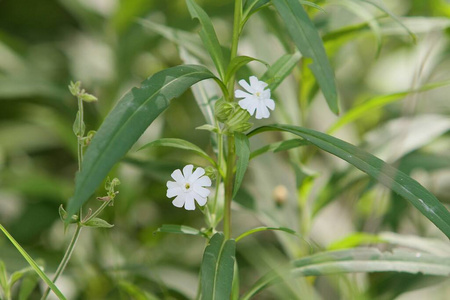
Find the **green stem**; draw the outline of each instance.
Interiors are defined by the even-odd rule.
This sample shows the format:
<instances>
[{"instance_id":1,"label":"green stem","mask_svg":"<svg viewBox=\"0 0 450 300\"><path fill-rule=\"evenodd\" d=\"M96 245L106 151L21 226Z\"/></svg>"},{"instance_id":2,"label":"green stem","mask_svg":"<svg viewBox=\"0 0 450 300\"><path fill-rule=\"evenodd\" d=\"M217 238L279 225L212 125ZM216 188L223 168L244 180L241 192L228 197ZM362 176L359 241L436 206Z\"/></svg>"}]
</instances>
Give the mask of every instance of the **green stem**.
<instances>
[{"instance_id":1,"label":"green stem","mask_svg":"<svg viewBox=\"0 0 450 300\"><path fill-rule=\"evenodd\" d=\"M80 96L79 98L78 96L78 101L79 121L79 125L80 131L78 135L77 134L78 143L77 147L78 161L78 170L81 171L81 167L83 159L83 143L82 139L84 134L81 130L83 127L84 122L83 101ZM80 218L81 220L81 215Z\"/></svg>"},{"instance_id":2,"label":"green stem","mask_svg":"<svg viewBox=\"0 0 450 300\"><path fill-rule=\"evenodd\" d=\"M237 54L239 38L241 31L242 6L242 0L235 0L234 18L233 31L232 42L231 46L230 63L237 55ZM228 87L229 101L233 101L234 93L234 88L235 74L232 74L228 83L226 83Z\"/></svg>"},{"instance_id":3,"label":"green stem","mask_svg":"<svg viewBox=\"0 0 450 300\"><path fill-rule=\"evenodd\" d=\"M234 136L228 136L228 146L227 165L227 169L225 181L225 195L224 218L224 231L225 239L227 240L231 238L231 205L233 193L234 177L234 168L236 156L235 153Z\"/></svg>"},{"instance_id":4,"label":"green stem","mask_svg":"<svg viewBox=\"0 0 450 300\"><path fill-rule=\"evenodd\" d=\"M69 245L60 264L59 265L54 276L52 280L53 283L55 283L66 267L72 255L74 250L81 231L82 226L79 222L75 231L75 232ZM48 296L51 289L47 288L44 293L41 299L41 300L45 300Z\"/></svg>"},{"instance_id":5,"label":"green stem","mask_svg":"<svg viewBox=\"0 0 450 300\"><path fill-rule=\"evenodd\" d=\"M80 234L82 226L81 222L78 222L77 227L72 238L70 243L59 265L53 278L52 282L55 283L59 277L65 269L73 253L76 244ZM78 167L78 171L81 171L83 159L83 139L84 132L80 131L77 136L77 147ZM77 97L78 102L79 120L79 126L80 130L83 128L84 120L84 114L83 101L81 97ZM48 296L50 291L48 286L40 300L46 300ZM80 208L79 216L79 220L81 221L82 217L82 209Z\"/></svg>"}]
</instances>

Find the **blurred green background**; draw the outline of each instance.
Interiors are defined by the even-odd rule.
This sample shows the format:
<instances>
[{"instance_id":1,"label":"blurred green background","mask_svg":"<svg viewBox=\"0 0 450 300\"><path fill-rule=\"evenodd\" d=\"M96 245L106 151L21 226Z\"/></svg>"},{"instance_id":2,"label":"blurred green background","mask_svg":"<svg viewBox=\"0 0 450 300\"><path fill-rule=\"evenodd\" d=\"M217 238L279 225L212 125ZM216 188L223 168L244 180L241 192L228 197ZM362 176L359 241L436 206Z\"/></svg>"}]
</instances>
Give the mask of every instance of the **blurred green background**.
<instances>
[{"instance_id":1,"label":"blurred green background","mask_svg":"<svg viewBox=\"0 0 450 300\"><path fill-rule=\"evenodd\" d=\"M139 23L140 18L195 34L197 23L191 20L183 0L1 0L0 5L0 222L35 259L42 259L48 275L55 271L70 237L70 229L66 235L58 214L59 204L66 204L74 189L74 175L77 169L76 139L71 130L78 104L66 88L70 81L80 80L86 90L99 98L98 103L85 105L87 130L96 129L120 97L127 91L155 72L182 63L179 46ZM189 153L167 149L136 151L138 147L159 137L176 137L188 140L211 152L208 132L193 130L205 122L191 92L179 99L147 130L134 149L111 173L122 181L114 206L106 209L104 218L115 225L112 229L84 229L70 265L58 283L68 299L189 299L195 297L199 267L205 243L203 238L153 233L161 224L183 224L199 228L204 226L201 211L189 212L174 208L165 195L170 173L188 162L200 165L206 163ZM376 7L353 1L313 1L324 6L325 12L308 9L322 35L336 74L343 112L373 97L417 89L425 84L450 80L450 5L444 0L396 0L383 3L418 37L415 43L406 30ZM430 237L446 241L445 237L405 201L401 200L342 162L320 152L307 166L312 183L311 196L305 200L315 212L308 215L299 213L295 171L291 164L292 154L280 153L257 158L251 163L240 202L248 205L235 205L233 227L236 234L260 224L286 226L305 233L315 249L324 249L353 232L379 233L385 231ZM449 86L422 93L411 93L402 100L373 111L336 132L337 136L361 147L402 169L420 182L448 206L450 202L450 115ZM409 291L430 286L424 293L444 298L450 282L418 275L382 274L321 278L308 286L305 281L287 281L260 294L257 299L350 299L348 295L356 295L354 299L413 299ZM268 270L309 248L304 240L267 232L243 241L237 249L243 291ZM311 94L308 115L303 117L298 108L298 94L303 92L300 66L273 94L279 106L271 122L297 124L324 131L337 119L326 107L321 95ZM242 36L239 53L262 59L270 64L293 49L274 11L265 8L249 22ZM222 44L228 47L231 38L233 1L205 1L198 1L212 18ZM5 237L0 235L0 259L5 262L9 273L27 266L25 261ZM367 23L362 29L338 38L332 36L342 28ZM266 135L251 142L260 145L279 139L278 135ZM251 63L250 71L262 75L265 66ZM280 191L284 202L281 207L275 203ZM100 204L92 200L85 206L95 208ZM38 287L32 297L39 297ZM413 295L420 298L422 290ZM310 219L305 229L305 217Z\"/></svg>"}]
</instances>

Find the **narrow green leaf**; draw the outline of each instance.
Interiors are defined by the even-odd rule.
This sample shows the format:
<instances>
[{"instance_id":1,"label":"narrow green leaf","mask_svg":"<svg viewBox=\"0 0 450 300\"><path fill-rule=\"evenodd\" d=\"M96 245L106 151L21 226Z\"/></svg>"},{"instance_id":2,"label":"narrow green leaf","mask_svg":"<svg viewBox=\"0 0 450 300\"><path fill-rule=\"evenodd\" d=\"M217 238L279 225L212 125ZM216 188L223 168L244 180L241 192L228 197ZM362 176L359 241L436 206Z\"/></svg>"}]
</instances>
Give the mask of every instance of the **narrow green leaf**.
<instances>
[{"instance_id":1,"label":"narrow green leaf","mask_svg":"<svg viewBox=\"0 0 450 300\"><path fill-rule=\"evenodd\" d=\"M262 76L261 80L268 83L268 88L273 92L281 83L291 72L292 70L299 61L301 57L300 51L299 53L298 51L293 54L288 54L284 55L277 60Z\"/></svg>"},{"instance_id":2,"label":"narrow green leaf","mask_svg":"<svg viewBox=\"0 0 450 300\"><path fill-rule=\"evenodd\" d=\"M37 274L33 273L34 274L28 274L22 281L19 292L18 300L25 300L30 299L30 297L34 289L35 289L39 282L39 277Z\"/></svg>"},{"instance_id":3,"label":"narrow green leaf","mask_svg":"<svg viewBox=\"0 0 450 300\"><path fill-rule=\"evenodd\" d=\"M247 169L250 157L250 150L249 141L246 135L241 133L235 132L235 144L236 154L238 158L236 165L236 173L233 193L233 197L235 197L243 180L245 173Z\"/></svg>"},{"instance_id":4,"label":"narrow green leaf","mask_svg":"<svg viewBox=\"0 0 450 300\"><path fill-rule=\"evenodd\" d=\"M334 250L352 248L363 245L363 244L378 243L385 243L386 241L381 238L377 235L365 233L358 232L349 235L344 238L334 242L330 244L327 248L329 250Z\"/></svg>"},{"instance_id":5,"label":"narrow green leaf","mask_svg":"<svg viewBox=\"0 0 450 300\"><path fill-rule=\"evenodd\" d=\"M183 225L182 225L163 224L162 226L155 231L155 233L161 232L166 233L184 234L189 235L204 236L204 233L203 233L199 230L195 228Z\"/></svg>"},{"instance_id":6,"label":"narrow green leaf","mask_svg":"<svg viewBox=\"0 0 450 300\"><path fill-rule=\"evenodd\" d=\"M286 232L290 234L296 235L296 233L294 230L284 227L256 227L258 228L254 228L243 233L237 237L235 241L237 242L243 238L251 234L258 232L270 230L273 231L282 231Z\"/></svg>"},{"instance_id":7,"label":"narrow green leaf","mask_svg":"<svg viewBox=\"0 0 450 300\"><path fill-rule=\"evenodd\" d=\"M215 300L229 300L232 288L233 274L235 259L235 240L230 240L224 241L224 237L223 233L217 232L211 239L208 246L206 248L203 257L201 268L201 279L202 299Z\"/></svg>"},{"instance_id":8,"label":"narrow green leaf","mask_svg":"<svg viewBox=\"0 0 450 300\"><path fill-rule=\"evenodd\" d=\"M203 61L208 60L209 56L207 52L204 48L201 41L197 35L190 32L172 28L170 27L147 20L139 20L139 23L144 27L162 36L168 40L176 44L185 48L189 52L195 56Z\"/></svg>"},{"instance_id":9,"label":"narrow green leaf","mask_svg":"<svg viewBox=\"0 0 450 300\"><path fill-rule=\"evenodd\" d=\"M250 160L258 156L270 151L276 152L288 150L294 148L301 146L309 145L310 143L307 141L303 139L292 139L284 141L269 144L258 149L250 153Z\"/></svg>"},{"instance_id":10,"label":"narrow green leaf","mask_svg":"<svg viewBox=\"0 0 450 300\"><path fill-rule=\"evenodd\" d=\"M111 224L110 224L106 221L100 218L93 218L91 219L85 223L82 223L83 226L95 228L111 228L115 226Z\"/></svg>"},{"instance_id":11,"label":"narrow green leaf","mask_svg":"<svg viewBox=\"0 0 450 300\"><path fill-rule=\"evenodd\" d=\"M231 76L235 74L240 68L253 61L257 61L267 66L268 66L268 64L262 60L247 56L238 56L231 60L231 61L226 71L225 76L224 82L229 82Z\"/></svg>"},{"instance_id":12,"label":"narrow green leaf","mask_svg":"<svg viewBox=\"0 0 450 300\"><path fill-rule=\"evenodd\" d=\"M214 63L221 78L224 79L226 66L222 50L220 45L212 23L209 17L205 11L193 0L186 0L187 6L192 18L194 19L198 19L202 27L199 33L200 36Z\"/></svg>"},{"instance_id":13,"label":"narrow green leaf","mask_svg":"<svg viewBox=\"0 0 450 300\"><path fill-rule=\"evenodd\" d=\"M157 116L161 114L170 104L170 100L181 95L192 85L201 80L215 77L205 67L193 65L184 65L167 69L157 73L142 82L141 88L134 88L123 97L108 115L89 145L85 154L81 172L76 177L75 193L68 206L67 213L72 216L93 193L107 175L114 164L120 160Z\"/></svg>"},{"instance_id":14,"label":"narrow green leaf","mask_svg":"<svg viewBox=\"0 0 450 300\"><path fill-rule=\"evenodd\" d=\"M266 131L284 131L292 133L301 137L323 150L328 152L348 162L353 165L410 202L414 206L426 217L438 227L446 236L450 238L450 212L440 203L438 199L416 181L400 171L387 164L378 158L353 145L336 138L320 132L297 126L275 124L258 128L248 134L250 136Z\"/></svg>"},{"instance_id":15,"label":"narrow green leaf","mask_svg":"<svg viewBox=\"0 0 450 300\"><path fill-rule=\"evenodd\" d=\"M362 1L370 4L379 9L388 15L407 32L410 36L414 43L417 41L417 37L399 18L399 17L394 14L381 3L369 0L362 0ZM352 0L354 1L356 0Z\"/></svg>"},{"instance_id":16,"label":"narrow green leaf","mask_svg":"<svg viewBox=\"0 0 450 300\"><path fill-rule=\"evenodd\" d=\"M0 262L0 286L5 295L9 295L10 289L9 290L8 278L6 270L6 267L3 261L1 259Z\"/></svg>"},{"instance_id":17,"label":"narrow green leaf","mask_svg":"<svg viewBox=\"0 0 450 300\"><path fill-rule=\"evenodd\" d=\"M216 162L205 152L200 148L194 144L185 140L176 138L163 138L151 142L146 144L139 149L140 150L151 147L170 147L175 148L192 151L209 161L213 166L216 166Z\"/></svg>"},{"instance_id":18,"label":"narrow green leaf","mask_svg":"<svg viewBox=\"0 0 450 300\"><path fill-rule=\"evenodd\" d=\"M330 110L336 114L339 113L337 94L335 80L333 71L329 62L321 39L316 29L303 8L301 3L297 0L271 0L278 11L285 23L288 31L294 42L304 57L308 57L313 60L312 64L309 66L317 80L327 101Z\"/></svg>"},{"instance_id":19,"label":"narrow green leaf","mask_svg":"<svg viewBox=\"0 0 450 300\"><path fill-rule=\"evenodd\" d=\"M347 273L374 272L403 272L415 274L420 273L427 275L442 276L450 276L450 257L445 257L432 255L421 253L413 253L405 251L398 251L381 253L378 249L366 248L355 249L325 252L306 257L292 262L292 270L291 272L293 276L316 276ZM241 299L248 300L258 292L278 279L280 275L275 272L271 272L259 280Z\"/></svg>"},{"instance_id":20,"label":"narrow green leaf","mask_svg":"<svg viewBox=\"0 0 450 300\"><path fill-rule=\"evenodd\" d=\"M59 299L65 300L66 298L65 297L52 281L46 275L37 264L31 257L9 233L0 223L0 229L6 236L10 241L16 248L25 259L28 263L44 282L46 283Z\"/></svg>"},{"instance_id":21,"label":"narrow green leaf","mask_svg":"<svg viewBox=\"0 0 450 300\"><path fill-rule=\"evenodd\" d=\"M31 267L27 267L27 268L22 269L13 273L10 277L9 282L10 287L12 287L18 280L23 279L21 278L25 276L29 273L34 271L33 270Z\"/></svg>"},{"instance_id":22,"label":"narrow green leaf","mask_svg":"<svg viewBox=\"0 0 450 300\"><path fill-rule=\"evenodd\" d=\"M334 132L343 126L362 117L368 113L372 113L375 109L379 109L389 104L400 100L412 93L422 92L427 91L449 85L450 81L443 81L439 82L427 84L415 90L410 90L386 95L378 96L370 99L361 104L354 107L340 117L326 132L330 134Z\"/></svg>"}]
</instances>

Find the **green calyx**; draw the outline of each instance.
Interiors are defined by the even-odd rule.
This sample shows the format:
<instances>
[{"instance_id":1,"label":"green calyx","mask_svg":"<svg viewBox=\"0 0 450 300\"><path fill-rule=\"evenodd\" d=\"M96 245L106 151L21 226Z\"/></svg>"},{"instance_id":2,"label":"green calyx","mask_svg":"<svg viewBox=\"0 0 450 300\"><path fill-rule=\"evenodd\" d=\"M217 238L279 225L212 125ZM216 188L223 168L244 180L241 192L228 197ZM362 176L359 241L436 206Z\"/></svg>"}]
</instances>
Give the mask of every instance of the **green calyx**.
<instances>
[{"instance_id":1,"label":"green calyx","mask_svg":"<svg viewBox=\"0 0 450 300\"><path fill-rule=\"evenodd\" d=\"M248 112L240 107L237 103L233 102L228 102L222 99L221 99L216 102L215 107L215 115L218 121L225 124L224 131L222 131L226 134L231 134L234 132L243 132L248 130L254 125L248 122L251 116Z\"/></svg>"}]
</instances>

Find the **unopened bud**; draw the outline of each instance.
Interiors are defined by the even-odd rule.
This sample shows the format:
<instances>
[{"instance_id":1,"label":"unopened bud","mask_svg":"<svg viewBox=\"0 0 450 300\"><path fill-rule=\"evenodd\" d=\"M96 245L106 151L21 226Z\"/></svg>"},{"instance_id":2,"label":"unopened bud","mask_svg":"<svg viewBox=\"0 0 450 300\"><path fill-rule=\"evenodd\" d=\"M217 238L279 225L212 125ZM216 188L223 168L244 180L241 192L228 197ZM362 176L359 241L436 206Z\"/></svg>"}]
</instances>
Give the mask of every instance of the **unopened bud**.
<instances>
[{"instance_id":1,"label":"unopened bud","mask_svg":"<svg viewBox=\"0 0 450 300\"><path fill-rule=\"evenodd\" d=\"M226 122L235 109L235 103L224 101L226 100L221 99L215 102L215 115L217 119L218 120L223 123Z\"/></svg>"},{"instance_id":2,"label":"unopened bud","mask_svg":"<svg viewBox=\"0 0 450 300\"><path fill-rule=\"evenodd\" d=\"M209 166L205 168L205 175L209 177L212 180L214 180L216 176L216 169L210 166Z\"/></svg>"},{"instance_id":3,"label":"unopened bud","mask_svg":"<svg viewBox=\"0 0 450 300\"><path fill-rule=\"evenodd\" d=\"M73 96L77 96L80 92L80 89L81 83L82 82L78 81L74 83L71 80L69 87L68 85L69 90Z\"/></svg>"},{"instance_id":4,"label":"unopened bud","mask_svg":"<svg viewBox=\"0 0 450 300\"><path fill-rule=\"evenodd\" d=\"M86 102L93 102L98 101L97 97L96 97L92 95L87 93L84 93L80 95L81 99Z\"/></svg>"},{"instance_id":5,"label":"unopened bud","mask_svg":"<svg viewBox=\"0 0 450 300\"><path fill-rule=\"evenodd\" d=\"M236 109L227 121L226 120L227 129L230 133L235 132L242 132L247 130L251 128L253 124L249 123L248 120L249 120L251 116L250 115L247 111L243 109L238 106Z\"/></svg>"}]
</instances>

